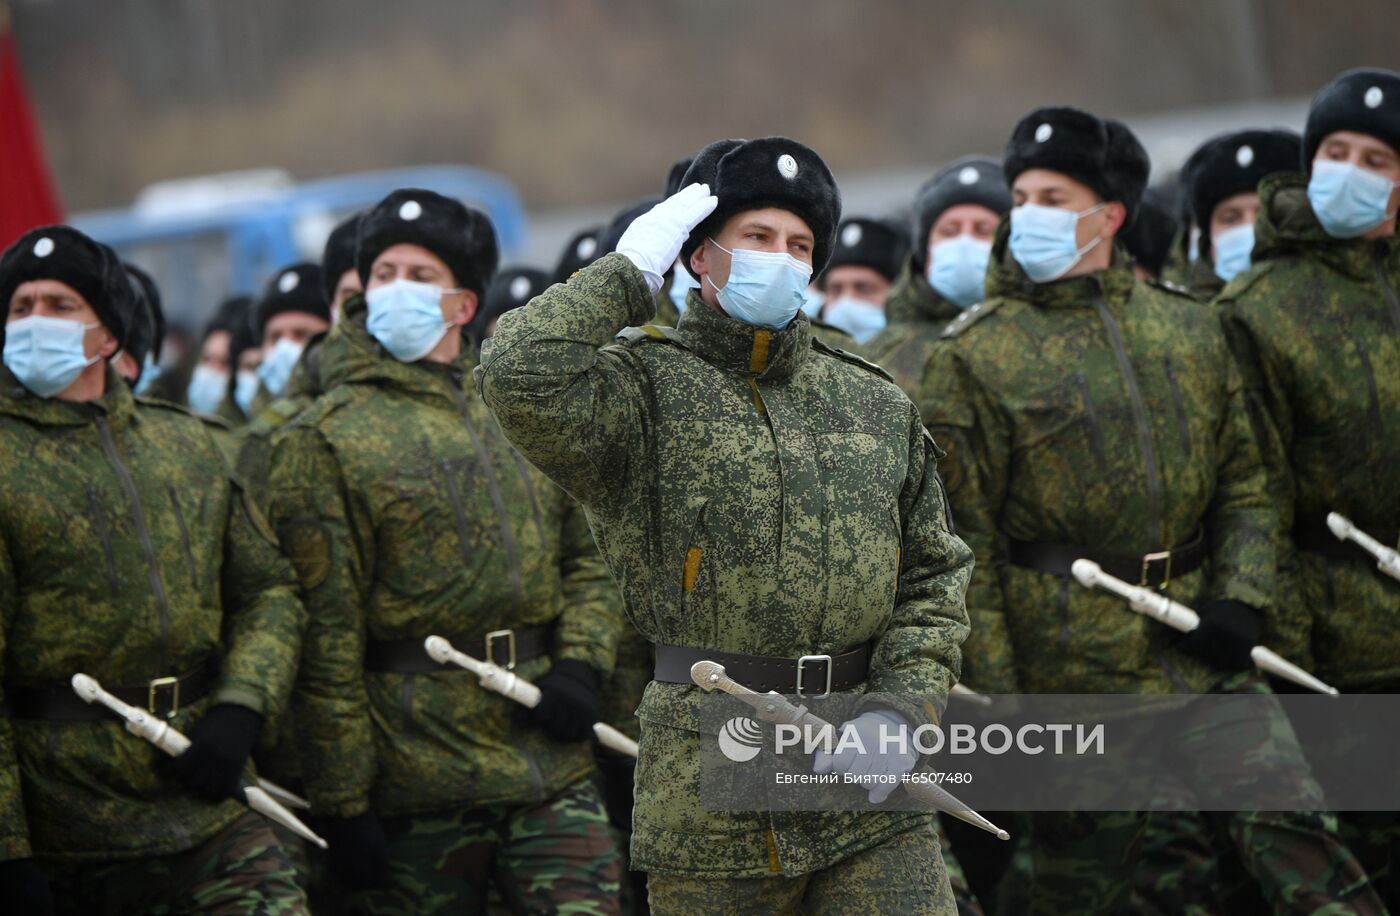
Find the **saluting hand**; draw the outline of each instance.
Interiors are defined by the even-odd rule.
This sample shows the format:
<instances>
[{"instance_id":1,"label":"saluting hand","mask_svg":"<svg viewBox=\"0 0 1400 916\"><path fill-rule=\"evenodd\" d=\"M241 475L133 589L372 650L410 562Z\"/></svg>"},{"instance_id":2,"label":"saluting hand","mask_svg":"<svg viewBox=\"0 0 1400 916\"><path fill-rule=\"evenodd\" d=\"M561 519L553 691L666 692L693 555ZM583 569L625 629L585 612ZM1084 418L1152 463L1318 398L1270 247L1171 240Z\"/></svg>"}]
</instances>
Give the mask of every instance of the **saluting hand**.
<instances>
[{"instance_id":1,"label":"saluting hand","mask_svg":"<svg viewBox=\"0 0 1400 916\"><path fill-rule=\"evenodd\" d=\"M717 208L718 198L710 194L709 185L692 183L636 218L624 232L617 245L616 251L625 256L642 272L653 295L661 288L665 274L675 262L686 240L697 226Z\"/></svg>"}]
</instances>

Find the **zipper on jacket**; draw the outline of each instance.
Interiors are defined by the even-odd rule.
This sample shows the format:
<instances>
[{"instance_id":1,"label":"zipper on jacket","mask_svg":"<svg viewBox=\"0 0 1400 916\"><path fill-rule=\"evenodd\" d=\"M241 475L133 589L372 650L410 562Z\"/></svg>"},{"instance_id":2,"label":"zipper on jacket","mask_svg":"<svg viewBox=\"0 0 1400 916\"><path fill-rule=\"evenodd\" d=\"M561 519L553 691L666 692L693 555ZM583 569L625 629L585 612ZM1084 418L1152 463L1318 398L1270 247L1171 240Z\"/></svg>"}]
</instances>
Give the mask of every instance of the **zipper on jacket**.
<instances>
[{"instance_id":1,"label":"zipper on jacket","mask_svg":"<svg viewBox=\"0 0 1400 916\"><path fill-rule=\"evenodd\" d=\"M1099 470L1101 474L1107 472L1107 464L1106 453L1102 435L1102 431L1094 404L1090 392L1087 379L1083 372L1078 372L1074 377L1079 388L1085 411L1085 420L1090 436L1091 445Z\"/></svg>"},{"instance_id":2,"label":"zipper on jacket","mask_svg":"<svg viewBox=\"0 0 1400 916\"><path fill-rule=\"evenodd\" d=\"M87 488L92 519L103 548L109 589L114 596L119 588L119 581L112 544L111 534L96 486L90 483Z\"/></svg>"},{"instance_id":3,"label":"zipper on jacket","mask_svg":"<svg viewBox=\"0 0 1400 916\"><path fill-rule=\"evenodd\" d=\"M199 587L198 581L197 568L192 551L191 539L175 488L173 483L167 481L166 485L181 534L183 548L190 574L192 587L197 591Z\"/></svg>"},{"instance_id":4,"label":"zipper on jacket","mask_svg":"<svg viewBox=\"0 0 1400 916\"><path fill-rule=\"evenodd\" d=\"M1165 358L1164 363L1172 394L1181 445L1184 454L1190 456L1190 436L1183 397L1174 366L1170 358Z\"/></svg>"},{"instance_id":5,"label":"zipper on jacket","mask_svg":"<svg viewBox=\"0 0 1400 916\"><path fill-rule=\"evenodd\" d=\"M1397 334L1400 334L1400 301L1394 288L1387 279L1385 272L1385 259L1382 251L1377 248L1375 264L1377 279L1388 305L1392 323Z\"/></svg>"},{"instance_id":6,"label":"zipper on jacket","mask_svg":"<svg viewBox=\"0 0 1400 916\"><path fill-rule=\"evenodd\" d=\"M1378 390L1372 364L1366 342L1359 336L1354 336L1353 342L1357 350L1366 378L1368 390L1368 410L1369 426L1375 433L1378 441L1382 430L1382 416L1380 408Z\"/></svg>"},{"instance_id":7,"label":"zipper on jacket","mask_svg":"<svg viewBox=\"0 0 1400 916\"><path fill-rule=\"evenodd\" d=\"M508 572L511 580L516 616L524 610L524 601L522 577L509 517L491 458L470 416L470 409L465 396L458 385L450 384L453 395L457 402L463 425L471 440L498 519L503 548L506 553Z\"/></svg>"},{"instance_id":8,"label":"zipper on jacket","mask_svg":"<svg viewBox=\"0 0 1400 916\"><path fill-rule=\"evenodd\" d=\"M140 497L130 472L120 458L106 417L99 414L96 418L96 424L104 450L130 500L132 515L147 563L150 583L158 613L160 629L160 641L156 658L155 672L157 677L164 676L166 669L166 654L170 633L170 620L167 596Z\"/></svg>"},{"instance_id":9,"label":"zipper on jacket","mask_svg":"<svg viewBox=\"0 0 1400 916\"><path fill-rule=\"evenodd\" d=\"M1163 490L1148 416L1135 373L1128 357L1118 325L1101 296L1095 299L1094 306L1105 329L1128 390L1146 473L1146 483L1149 507L1149 525L1155 542L1149 546L1165 549L1171 546L1163 525Z\"/></svg>"},{"instance_id":10,"label":"zipper on jacket","mask_svg":"<svg viewBox=\"0 0 1400 916\"><path fill-rule=\"evenodd\" d=\"M516 465L524 485L526 494L531 506L535 526L542 545L547 543L540 506L530 474L529 466L523 457L511 446L507 443L507 448Z\"/></svg>"}]
</instances>

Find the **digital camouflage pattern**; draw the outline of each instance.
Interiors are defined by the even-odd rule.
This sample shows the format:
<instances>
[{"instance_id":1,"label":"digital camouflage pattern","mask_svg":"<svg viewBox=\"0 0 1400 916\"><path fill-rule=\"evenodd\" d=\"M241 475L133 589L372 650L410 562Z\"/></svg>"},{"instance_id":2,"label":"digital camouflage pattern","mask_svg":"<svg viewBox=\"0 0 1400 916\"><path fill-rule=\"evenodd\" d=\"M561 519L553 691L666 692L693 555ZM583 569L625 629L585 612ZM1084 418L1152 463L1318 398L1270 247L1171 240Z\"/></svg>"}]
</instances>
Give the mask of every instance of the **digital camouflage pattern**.
<instances>
[{"instance_id":1,"label":"digital camouflage pattern","mask_svg":"<svg viewBox=\"0 0 1400 916\"><path fill-rule=\"evenodd\" d=\"M877 368L814 343L805 316L778 333L731 320L693 297L676 330L644 329L655 305L641 275L623 255L610 255L503 317L476 374L487 402L521 451L584 504L633 624L650 642L788 657L845 650L876 640L863 708L890 706L915 723L935 719L959 670L959 645L968 633L963 598L972 556L949 530L946 501L935 468L936 449L907 398ZM931 820L918 813L724 813L703 811L700 795L699 688L652 681L643 695L632 864L651 873L747 877L815 872ZM634 327L618 345L612 339L624 327Z\"/></svg>"},{"instance_id":2,"label":"digital camouflage pattern","mask_svg":"<svg viewBox=\"0 0 1400 916\"><path fill-rule=\"evenodd\" d=\"M885 303L888 325L865 345L865 355L886 370L917 406L926 422L933 413L930 390L929 367L944 328L961 313L961 309L938 294L921 271L914 267L912 257L905 264Z\"/></svg>"},{"instance_id":3,"label":"digital camouflage pattern","mask_svg":"<svg viewBox=\"0 0 1400 916\"><path fill-rule=\"evenodd\" d=\"M319 350L322 337L308 342L302 356L293 368L283 397L273 399L246 424L238 429L234 437L237 443L236 470L262 509L268 509L266 488L274 435L309 406L323 392L319 376Z\"/></svg>"},{"instance_id":4,"label":"digital camouflage pattern","mask_svg":"<svg viewBox=\"0 0 1400 916\"><path fill-rule=\"evenodd\" d=\"M355 896L350 901L356 912L388 916L415 916L488 912L487 900L504 905L508 912L610 916L619 912L620 865L601 800L590 783L584 780L543 804L402 816L386 820L390 867L389 887Z\"/></svg>"},{"instance_id":5,"label":"digital camouflage pattern","mask_svg":"<svg viewBox=\"0 0 1400 916\"><path fill-rule=\"evenodd\" d=\"M1203 303L1211 302L1224 289L1226 284L1215 271L1209 254L1204 253L1196 260L1188 263L1182 272L1182 282L1176 285L1184 289L1194 298Z\"/></svg>"},{"instance_id":6,"label":"digital camouflage pattern","mask_svg":"<svg viewBox=\"0 0 1400 916\"><path fill-rule=\"evenodd\" d=\"M137 400L109 368L104 398L84 405L28 395L7 369L0 369L0 453L10 457L0 515L0 644L5 687L67 689L74 672L85 672L109 687L143 685L153 678L186 673L209 660L222 658L222 674L212 695L181 709L171 725L187 733L209 705L232 702L268 716L284 704L292 683L306 617L295 593L295 579L261 513L234 481L206 425L179 407ZM234 802L207 804L157 776L151 767L160 751L126 732L118 720L68 723L7 718L0 721L0 858L98 861L163 855L188 850L232 823L245 808Z\"/></svg>"},{"instance_id":7,"label":"digital camouflage pattern","mask_svg":"<svg viewBox=\"0 0 1400 916\"><path fill-rule=\"evenodd\" d=\"M953 899L933 823L925 821L879 845L861 851L823 870L794 877L763 877L719 878L673 875L651 876L650 903L654 916L689 916L702 913L711 916L748 916L759 913L810 916L864 914L871 916L960 916L961 912Z\"/></svg>"},{"instance_id":8,"label":"digital camouflage pattern","mask_svg":"<svg viewBox=\"0 0 1400 916\"><path fill-rule=\"evenodd\" d=\"M300 577L310 619L302 673L327 680L325 690L299 690L292 707L302 741L304 775L312 804L322 814L347 817L371 808L383 816L427 812L464 806L542 801L583 777L592 767L588 743L560 744L516 718L518 704L480 686L476 676L455 667L420 675L364 671L365 639L392 640L447 636L463 651L481 657L486 632L554 622L554 657L584 661L605 677L610 673L621 619L616 597L581 510L511 448L475 391L462 385L471 364L400 363L382 350L365 329L358 299L322 344L320 369L326 394L275 437L269 484L271 515ZM521 663L516 673L533 681L549 670L549 657Z\"/></svg>"},{"instance_id":9,"label":"digital camouflage pattern","mask_svg":"<svg viewBox=\"0 0 1400 916\"><path fill-rule=\"evenodd\" d=\"M230 916L303 916L309 912L306 899L291 864L265 819L247 812L223 830L187 852L132 861L92 864L72 864L46 869L59 914L114 916L138 912L144 916L174 916L191 913L215 913Z\"/></svg>"},{"instance_id":10,"label":"digital camouflage pattern","mask_svg":"<svg viewBox=\"0 0 1400 916\"><path fill-rule=\"evenodd\" d=\"M1230 283L1219 299L1265 440L1275 444L1269 463L1285 530L1331 540L1324 518L1337 511L1376 536L1400 527L1400 282L1400 236L1376 241L1334 239L1321 228L1308 202L1304 177L1284 174L1262 181L1253 267ZM1330 559L1303 549L1285 567L1291 575L1279 591L1299 631L1297 641L1315 659L1315 674L1345 691L1392 690L1400 683L1400 629L1395 624L1400 601L1400 583L1381 574L1368 558Z\"/></svg>"},{"instance_id":11,"label":"digital camouflage pattern","mask_svg":"<svg viewBox=\"0 0 1400 916\"><path fill-rule=\"evenodd\" d=\"M1135 280L1121 248L1107 271L1045 284L1031 284L1008 252L1005 220L994 244L986 301L950 325L927 376L938 388L929 396L929 430L948 453L945 476L959 531L979 558L967 601L974 631L965 648L965 681L981 692L1140 693L1203 692L1214 679L1203 664L1173 649L1179 634L1155 620L1132 612L1115 596L1081 587L1065 578L1008 563L1007 539L1079 545L1109 553L1146 554L1186 541L1203 524L1209 544L1208 562L1194 573L1172 576L1166 594L1196 609L1212 598L1231 598L1268 612L1273 598L1277 518L1266 493L1266 480L1236 371L1215 312L1184 295Z\"/></svg>"}]
</instances>

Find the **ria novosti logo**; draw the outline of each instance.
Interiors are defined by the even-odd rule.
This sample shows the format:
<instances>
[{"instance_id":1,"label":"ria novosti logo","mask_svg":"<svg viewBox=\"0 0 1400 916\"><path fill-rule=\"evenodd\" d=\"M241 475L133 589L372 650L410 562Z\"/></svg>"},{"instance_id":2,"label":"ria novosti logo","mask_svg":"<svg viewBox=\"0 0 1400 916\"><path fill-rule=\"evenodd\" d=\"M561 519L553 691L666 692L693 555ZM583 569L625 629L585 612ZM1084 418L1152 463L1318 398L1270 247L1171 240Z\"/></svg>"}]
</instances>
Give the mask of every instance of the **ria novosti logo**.
<instances>
[{"instance_id":1,"label":"ria novosti logo","mask_svg":"<svg viewBox=\"0 0 1400 916\"><path fill-rule=\"evenodd\" d=\"M761 752L763 740L763 731L759 723L748 717L738 716L728 720L718 734L718 743L721 751L730 761L738 763L750 761Z\"/></svg>"}]
</instances>

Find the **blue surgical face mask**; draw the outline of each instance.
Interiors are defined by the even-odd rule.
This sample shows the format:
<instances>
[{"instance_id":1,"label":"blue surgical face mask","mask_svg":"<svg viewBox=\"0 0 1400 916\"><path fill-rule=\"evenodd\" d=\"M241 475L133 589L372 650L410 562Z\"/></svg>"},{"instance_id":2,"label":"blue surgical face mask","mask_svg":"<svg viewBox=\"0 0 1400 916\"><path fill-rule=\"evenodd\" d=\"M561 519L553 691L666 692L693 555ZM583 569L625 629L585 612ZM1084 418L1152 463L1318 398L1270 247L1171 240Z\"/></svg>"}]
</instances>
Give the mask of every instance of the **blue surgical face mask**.
<instances>
[{"instance_id":1,"label":"blue surgical face mask","mask_svg":"<svg viewBox=\"0 0 1400 916\"><path fill-rule=\"evenodd\" d=\"M687 297L690 290L699 288L700 284L695 281L687 269L678 260L672 276L672 280L668 294L679 314L684 314L687 307Z\"/></svg>"},{"instance_id":2,"label":"blue surgical face mask","mask_svg":"<svg viewBox=\"0 0 1400 916\"><path fill-rule=\"evenodd\" d=\"M710 239L716 248L731 255L729 278L724 288L716 288L708 276L704 277L716 291L719 303L729 317L748 324L780 330L786 327L802 308L811 274L811 266L783 252L765 252L745 249L727 250Z\"/></svg>"},{"instance_id":3,"label":"blue surgical face mask","mask_svg":"<svg viewBox=\"0 0 1400 916\"><path fill-rule=\"evenodd\" d=\"M133 394L140 396L145 394L157 380L161 377L162 369L154 360L149 351L144 358L141 372L138 380L133 387Z\"/></svg>"},{"instance_id":4,"label":"blue surgical face mask","mask_svg":"<svg viewBox=\"0 0 1400 916\"><path fill-rule=\"evenodd\" d=\"M824 294L818 290L810 287L804 294L804 300L801 311L810 318L818 317L821 313L826 303L826 298Z\"/></svg>"},{"instance_id":5,"label":"blue surgical face mask","mask_svg":"<svg viewBox=\"0 0 1400 916\"><path fill-rule=\"evenodd\" d=\"M964 233L956 237L938 242L931 246L928 253L927 279L934 290L950 302L964 309L983 300L986 270L990 258L991 244Z\"/></svg>"},{"instance_id":6,"label":"blue surgical face mask","mask_svg":"<svg viewBox=\"0 0 1400 916\"><path fill-rule=\"evenodd\" d=\"M847 333L859 343L864 344L872 338L886 326L886 316L883 308L879 305L847 296L843 296L826 306L823 316L827 323Z\"/></svg>"},{"instance_id":7,"label":"blue surgical face mask","mask_svg":"<svg viewBox=\"0 0 1400 916\"><path fill-rule=\"evenodd\" d=\"M240 369L236 374L233 396L236 404L246 417L251 416L252 405L259 387L259 377L257 371Z\"/></svg>"},{"instance_id":8,"label":"blue surgical face mask","mask_svg":"<svg viewBox=\"0 0 1400 916\"><path fill-rule=\"evenodd\" d=\"M265 388L275 397L280 397L284 393L291 374L304 349L304 345L283 337L265 354L258 368L257 373Z\"/></svg>"},{"instance_id":9,"label":"blue surgical face mask","mask_svg":"<svg viewBox=\"0 0 1400 916\"><path fill-rule=\"evenodd\" d=\"M1214 272L1227 283L1251 266L1254 243L1254 228L1252 224L1245 224L1225 230L1213 236L1211 242L1214 258Z\"/></svg>"},{"instance_id":10,"label":"blue surgical face mask","mask_svg":"<svg viewBox=\"0 0 1400 916\"><path fill-rule=\"evenodd\" d=\"M1318 160L1313 163L1313 171L1308 187L1308 197L1318 219L1329 236L1345 239L1361 236L1395 216L1395 211L1388 211L1391 192L1400 182L1392 182L1379 174L1349 163Z\"/></svg>"},{"instance_id":11,"label":"blue surgical face mask","mask_svg":"<svg viewBox=\"0 0 1400 916\"><path fill-rule=\"evenodd\" d=\"M198 413L212 415L216 413L227 391L229 377L227 372L199 364L193 371L186 393L186 399L190 408Z\"/></svg>"},{"instance_id":12,"label":"blue surgical face mask","mask_svg":"<svg viewBox=\"0 0 1400 916\"><path fill-rule=\"evenodd\" d=\"M1193 263L1199 259L1200 251L1200 246L1199 242L1201 235L1200 229L1193 225L1189 230L1188 239L1188 261Z\"/></svg>"},{"instance_id":13,"label":"blue surgical face mask","mask_svg":"<svg viewBox=\"0 0 1400 916\"><path fill-rule=\"evenodd\" d=\"M434 349L453 325L443 319L441 296L462 291L398 278L385 285L368 290L365 295L368 311L367 330L394 358L402 362L414 362L421 359Z\"/></svg>"},{"instance_id":14,"label":"blue surgical face mask","mask_svg":"<svg viewBox=\"0 0 1400 916\"><path fill-rule=\"evenodd\" d=\"M1079 219L1105 208L1103 203L1079 212L1027 203L1017 207L1011 211L1009 248L1013 256L1034 283L1047 283L1061 278L1079 262L1082 257L1102 241L1102 237L1097 237L1081 249L1077 245L1076 230Z\"/></svg>"},{"instance_id":15,"label":"blue surgical face mask","mask_svg":"<svg viewBox=\"0 0 1400 916\"><path fill-rule=\"evenodd\" d=\"M100 356L86 357L84 339L86 330L99 327L99 323L87 324L74 320L37 315L31 315L7 324L3 356L6 365L27 389L42 398L48 398L68 388L86 368L99 360Z\"/></svg>"}]
</instances>

